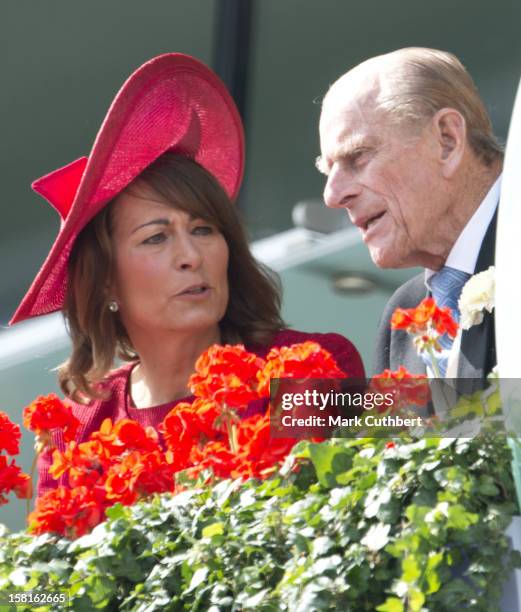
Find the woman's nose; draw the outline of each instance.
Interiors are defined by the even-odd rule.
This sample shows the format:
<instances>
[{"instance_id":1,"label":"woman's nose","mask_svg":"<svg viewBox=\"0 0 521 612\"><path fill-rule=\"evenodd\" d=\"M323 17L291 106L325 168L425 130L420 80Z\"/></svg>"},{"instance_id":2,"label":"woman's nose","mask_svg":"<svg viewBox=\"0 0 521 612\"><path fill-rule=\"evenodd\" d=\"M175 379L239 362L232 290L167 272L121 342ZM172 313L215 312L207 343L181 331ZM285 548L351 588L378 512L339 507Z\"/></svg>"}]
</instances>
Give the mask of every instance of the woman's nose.
<instances>
[{"instance_id":1,"label":"woman's nose","mask_svg":"<svg viewBox=\"0 0 521 612\"><path fill-rule=\"evenodd\" d=\"M195 242L191 235L183 235L178 237L175 255L175 267L182 270L187 269L196 269L201 265L202 257L199 246Z\"/></svg>"}]
</instances>

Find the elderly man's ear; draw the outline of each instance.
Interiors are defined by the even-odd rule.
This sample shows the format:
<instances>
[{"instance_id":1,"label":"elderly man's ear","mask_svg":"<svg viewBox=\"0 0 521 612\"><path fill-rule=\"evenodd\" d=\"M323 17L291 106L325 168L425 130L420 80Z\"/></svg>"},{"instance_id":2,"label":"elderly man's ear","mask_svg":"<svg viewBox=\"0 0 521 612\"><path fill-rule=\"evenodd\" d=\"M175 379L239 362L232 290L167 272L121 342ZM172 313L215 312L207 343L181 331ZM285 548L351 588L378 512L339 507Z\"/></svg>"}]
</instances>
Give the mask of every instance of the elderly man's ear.
<instances>
[{"instance_id":1,"label":"elderly man's ear","mask_svg":"<svg viewBox=\"0 0 521 612\"><path fill-rule=\"evenodd\" d=\"M467 144L466 127L465 119L457 110L450 108L442 108L433 116L431 125L436 142L437 150L437 156L441 169L442 174L446 179L450 179L459 168L462 161Z\"/></svg>"}]
</instances>

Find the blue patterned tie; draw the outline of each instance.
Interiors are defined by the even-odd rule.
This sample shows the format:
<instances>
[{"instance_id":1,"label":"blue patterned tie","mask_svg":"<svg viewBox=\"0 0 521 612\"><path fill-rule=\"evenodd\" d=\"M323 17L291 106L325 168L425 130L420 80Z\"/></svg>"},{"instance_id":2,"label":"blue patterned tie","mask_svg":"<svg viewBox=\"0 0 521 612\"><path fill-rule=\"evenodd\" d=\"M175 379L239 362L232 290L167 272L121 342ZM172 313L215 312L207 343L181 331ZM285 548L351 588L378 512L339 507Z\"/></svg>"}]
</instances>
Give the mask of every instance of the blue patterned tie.
<instances>
[{"instance_id":1,"label":"blue patterned tie","mask_svg":"<svg viewBox=\"0 0 521 612\"><path fill-rule=\"evenodd\" d=\"M459 323L460 315L458 307L458 303L463 287L471 275L465 272L446 266L445 266L430 278L429 283L433 297L439 307L450 307L454 320ZM450 351L454 340L445 333L440 339L440 344L443 349L438 360L438 364L441 376L445 377Z\"/></svg>"}]
</instances>

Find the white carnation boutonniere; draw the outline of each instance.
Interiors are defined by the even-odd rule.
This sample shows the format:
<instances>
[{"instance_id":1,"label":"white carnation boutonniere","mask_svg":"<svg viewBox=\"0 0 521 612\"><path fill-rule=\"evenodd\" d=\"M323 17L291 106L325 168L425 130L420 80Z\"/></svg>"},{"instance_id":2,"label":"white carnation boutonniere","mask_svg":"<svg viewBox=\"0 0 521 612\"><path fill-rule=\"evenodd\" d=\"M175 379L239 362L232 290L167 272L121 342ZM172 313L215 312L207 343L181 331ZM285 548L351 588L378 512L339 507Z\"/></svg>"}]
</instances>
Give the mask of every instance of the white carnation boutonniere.
<instances>
[{"instance_id":1,"label":"white carnation boutonniere","mask_svg":"<svg viewBox=\"0 0 521 612\"><path fill-rule=\"evenodd\" d=\"M460 325L463 330L467 330L472 326L480 324L483 320L485 310L491 313L495 305L495 279L494 274L495 270L494 266L490 266L486 271L473 275L464 286L459 301L460 321Z\"/></svg>"}]
</instances>

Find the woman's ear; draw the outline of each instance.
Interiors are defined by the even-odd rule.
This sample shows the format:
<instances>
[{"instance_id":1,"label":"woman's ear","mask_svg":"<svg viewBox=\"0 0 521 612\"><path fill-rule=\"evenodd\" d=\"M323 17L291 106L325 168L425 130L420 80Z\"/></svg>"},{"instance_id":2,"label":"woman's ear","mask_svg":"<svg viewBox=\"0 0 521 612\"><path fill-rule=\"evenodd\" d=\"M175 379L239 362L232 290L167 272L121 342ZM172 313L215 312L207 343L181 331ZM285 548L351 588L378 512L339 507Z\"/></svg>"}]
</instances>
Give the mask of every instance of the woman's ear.
<instances>
[{"instance_id":1,"label":"woman's ear","mask_svg":"<svg viewBox=\"0 0 521 612\"><path fill-rule=\"evenodd\" d=\"M466 123L464 118L460 112L451 108L442 108L432 117L432 127L438 148L438 161L441 165L442 174L446 178L450 178L454 175L461 163L467 144Z\"/></svg>"},{"instance_id":2,"label":"woman's ear","mask_svg":"<svg viewBox=\"0 0 521 612\"><path fill-rule=\"evenodd\" d=\"M119 308L114 308L113 304L119 305L119 296L113 281L110 281L105 284L104 291L104 298L105 302L109 307L109 309L115 312Z\"/></svg>"}]
</instances>

